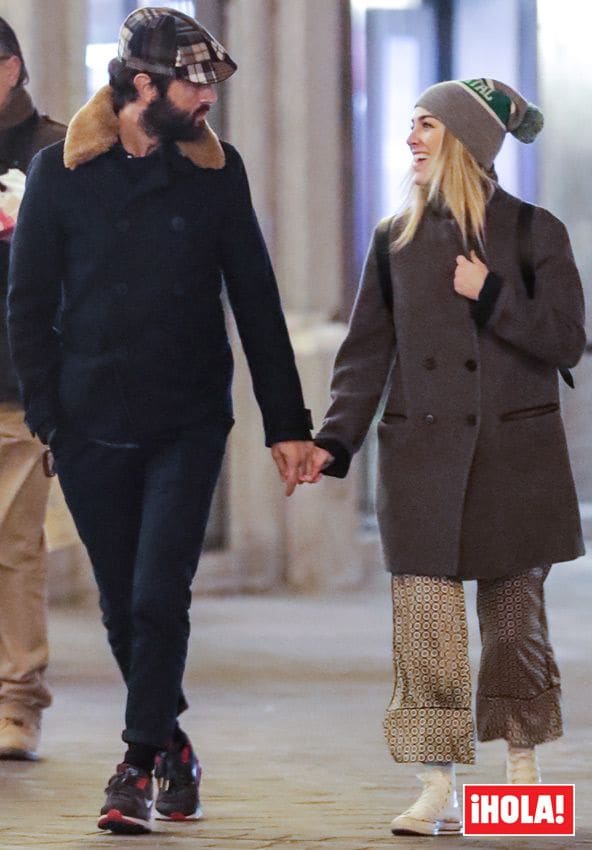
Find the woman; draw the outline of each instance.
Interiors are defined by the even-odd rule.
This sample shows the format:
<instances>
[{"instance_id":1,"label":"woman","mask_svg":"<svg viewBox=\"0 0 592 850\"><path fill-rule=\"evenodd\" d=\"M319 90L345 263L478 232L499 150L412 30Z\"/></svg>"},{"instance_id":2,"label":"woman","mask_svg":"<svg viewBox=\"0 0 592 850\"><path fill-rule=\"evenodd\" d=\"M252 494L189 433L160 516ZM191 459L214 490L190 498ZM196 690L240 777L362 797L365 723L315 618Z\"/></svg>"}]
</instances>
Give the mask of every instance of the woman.
<instances>
[{"instance_id":1,"label":"woman","mask_svg":"<svg viewBox=\"0 0 592 850\"><path fill-rule=\"evenodd\" d=\"M322 473L343 478L384 396L385 402L380 424L377 508L384 558L392 576L395 688L385 721L386 736L395 761L421 763L424 788L417 802L391 822L392 833L433 834L461 831L461 817L455 790L454 762L474 762L474 734L462 579L476 579L482 650L477 692L476 727L479 740L506 739L508 783L540 782L534 746L562 735L559 676L547 633L543 584L552 563L571 560L584 553L577 502L559 409L558 373L577 364L585 344L582 288L564 226L545 209L534 208L529 226L520 225L525 204L498 187L492 164L507 131L528 143L542 126L542 114L512 89L496 80L445 81L426 90L417 101L408 143L412 156L412 181L406 207L389 222L389 292L386 298L375 231L346 338L337 357L332 384L332 401L303 480L316 482ZM535 281L528 281L523 257L530 257Z\"/></svg>"}]
</instances>

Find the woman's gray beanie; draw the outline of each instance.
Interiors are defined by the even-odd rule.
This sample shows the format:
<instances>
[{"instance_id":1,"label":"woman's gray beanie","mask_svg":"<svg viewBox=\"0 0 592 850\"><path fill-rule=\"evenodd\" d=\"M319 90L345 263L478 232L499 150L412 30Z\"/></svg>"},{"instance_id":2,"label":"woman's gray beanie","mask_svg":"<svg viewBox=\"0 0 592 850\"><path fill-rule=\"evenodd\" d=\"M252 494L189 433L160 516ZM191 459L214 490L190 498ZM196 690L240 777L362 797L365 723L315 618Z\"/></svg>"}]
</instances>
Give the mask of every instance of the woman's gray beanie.
<instances>
[{"instance_id":1,"label":"woman's gray beanie","mask_svg":"<svg viewBox=\"0 0 592 850\"><path fill-rule=\"evenodd\" d=\"M425 109L444 124L449 131L462 143L486 170L491 168L507 131L523 142L531 143L543 126L543 115L536 105L528 103L518 92L503 83L490 79L472 79L441 82L426 89L420 96L415 106Z\"/></svg>"}]
</instances>

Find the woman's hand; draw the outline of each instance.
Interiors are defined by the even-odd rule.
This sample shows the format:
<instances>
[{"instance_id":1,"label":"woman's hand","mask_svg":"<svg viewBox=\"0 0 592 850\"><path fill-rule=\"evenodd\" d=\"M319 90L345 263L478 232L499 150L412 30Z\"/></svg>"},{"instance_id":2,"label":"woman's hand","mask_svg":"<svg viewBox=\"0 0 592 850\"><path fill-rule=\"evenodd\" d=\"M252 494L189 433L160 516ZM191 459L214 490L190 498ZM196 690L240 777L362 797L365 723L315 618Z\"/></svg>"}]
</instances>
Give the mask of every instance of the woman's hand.
<instances>
[{"instance_id":1,"label":"woman's hand","mask_svg":"<svg viewBox=\"0 0 592 850\"><path fill-rule=\"evenodd\" d=\"M306 462L306 467L305 474L300 476L300 482L313 483L317 483L321 478L321 473L324 468L334 460L333 456L327 451L315 445L312 450L308 455Z\"/></svg>"},{"instance_id":2,"label":"woman's hand","mask_svg":"<svg viewBox=\"0 0 592 850\"><path fill-rule=\"evenodd\" d=\"M489 269L479 258L474 251L470 251L470 260L461 255L456 257L456 261L457 265L454 277L454 288L456 292L463 296L473 300L477 300L482 289L486 278L489 273Z\"/></svg>"}]
</instances>

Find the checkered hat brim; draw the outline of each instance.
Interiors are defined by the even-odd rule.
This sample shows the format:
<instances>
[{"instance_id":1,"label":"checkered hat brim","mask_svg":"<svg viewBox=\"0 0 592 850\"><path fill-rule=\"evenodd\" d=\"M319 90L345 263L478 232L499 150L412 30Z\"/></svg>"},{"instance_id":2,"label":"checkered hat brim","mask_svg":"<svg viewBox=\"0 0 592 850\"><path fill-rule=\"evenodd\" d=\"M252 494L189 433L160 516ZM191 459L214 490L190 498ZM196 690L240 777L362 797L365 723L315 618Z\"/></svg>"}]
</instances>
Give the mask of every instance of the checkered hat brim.
<instances>
[{"instance_id":1,"label":"checkered hat brim","mask_svg":"<svg viewBox=\"0 0 592 850\"><path fill-rule=\"evenodd\" d=\"M176 10L157 7L141 7L130 14L122 25L119 36L118 57L128 66L139 70L173 76L179 75L193 82L203 84L220 83L236 72L237 66L225 49L203 26L190 17Z\"/></svg>"}]
</instances>

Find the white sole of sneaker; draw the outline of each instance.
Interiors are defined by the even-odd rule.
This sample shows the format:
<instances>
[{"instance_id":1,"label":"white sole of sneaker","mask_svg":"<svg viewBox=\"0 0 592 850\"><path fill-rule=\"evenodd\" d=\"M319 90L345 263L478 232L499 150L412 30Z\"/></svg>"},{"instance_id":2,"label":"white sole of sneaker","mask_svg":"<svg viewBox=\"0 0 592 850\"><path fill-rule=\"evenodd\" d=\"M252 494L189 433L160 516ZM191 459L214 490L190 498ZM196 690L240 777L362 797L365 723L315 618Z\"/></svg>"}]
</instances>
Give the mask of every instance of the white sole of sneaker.
<instances>
[{"instance_id":1,"label":"white sole of sneaker","mask_svg":"<svg viewBox=\"0 0 592 850\"><path fill-rule=\"evenodd\" d=\"M143 834L152 832L151 822L136 818L131 817L124 815L117 809L112 809L106 814L100 817L97 825L99 829L108 830L118 834Z\"/></svg>"},{"instance_id":2,"label":"white sole of sneaker","mask_svg":"<svg viewBox=\"0 0 592 850\"><path fill-rule=\"evenodd\" d=\"M438 834L437 824L427 821L422 821L415 818L404 816L399 816L392 821L390 828L393 835L414 835L433 836Z\"/></svg>"},{"instance_id":3,"label":"white sole of sneaker","mask_svg":"<svg viewBox=\"0 0 592 850\"><path fill-rule=\"evenodd\" d=\"M456 820L435 822L421 820L406 816L399 816L392 821L390 828L393 835L416 835L425 836L448 835L460 834L462 827L462 823Z\"/></svg>"},{"instance_id":4,"label":"white sole of sneaker","mask_svg":"<svg viewBox=\"0 0 592 850\"><path fill-rule=\"evenodd\" d=\"M5 747L0 750L0 760L10 760L37 761L39 758L37 753L29 750L12 747Z\"/></svg>"},{"instance_id":5,"label":"white sole of sneaker","mask_svg":"<svg viewBox=\"0 0 592 850\"><path fill-rule=\"evenodd\" d=\"M438 835L449 834L457 834L461 833L462 829L462 822L456 820L452 821L443 821L439 822L438 829Z\"/></svg>"}]
</instances>

